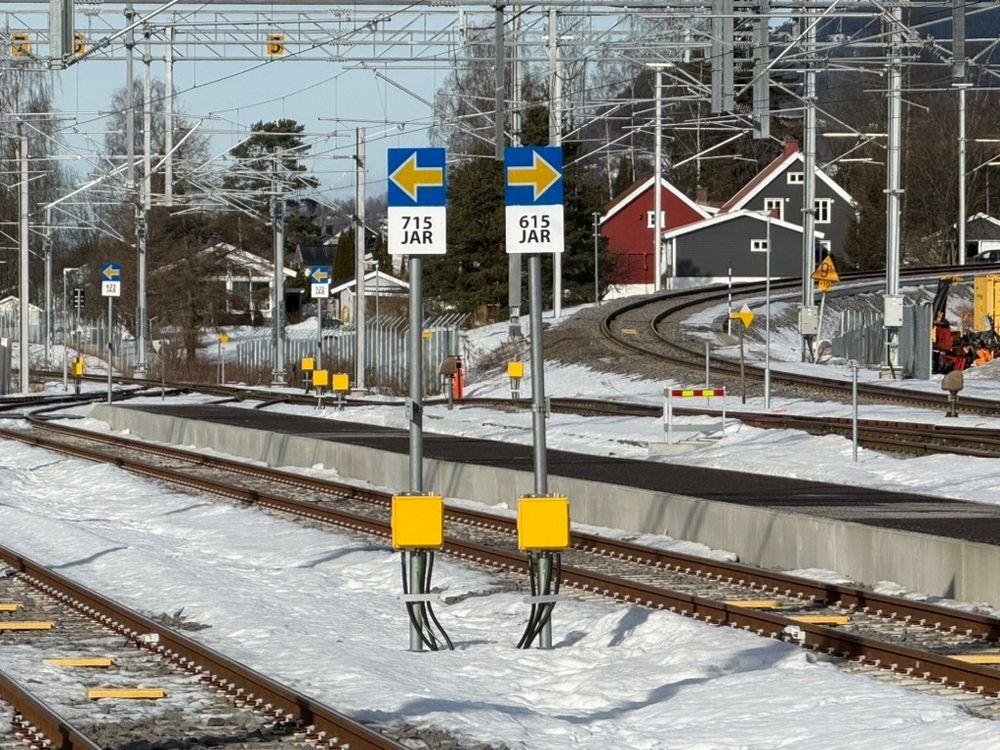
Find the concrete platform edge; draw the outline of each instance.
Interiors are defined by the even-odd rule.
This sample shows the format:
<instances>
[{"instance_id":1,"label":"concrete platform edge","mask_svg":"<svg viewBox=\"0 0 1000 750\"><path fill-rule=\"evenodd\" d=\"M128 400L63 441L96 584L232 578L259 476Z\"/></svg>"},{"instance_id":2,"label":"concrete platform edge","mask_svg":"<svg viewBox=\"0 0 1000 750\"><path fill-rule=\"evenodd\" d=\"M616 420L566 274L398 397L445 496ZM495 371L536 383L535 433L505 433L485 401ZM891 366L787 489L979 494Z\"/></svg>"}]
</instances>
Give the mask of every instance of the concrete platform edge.
<instances>
[{"instance_id":1,"label":"concrete platform edge","mask_svg":"<svg viewBox=\"0 0 1000 750\"><path fill-rule=\"evenodd\" d=\"M636 532L664 534L736 552L744 562L775 569L830 568L867 585L888 579L925 594L1000 606L1000 547L769 509L757 508L552 475L548 478L550 492L569 496L573 521ZM269 432L98 404L89 416L140 438L213 450L277 466L312 467L321 464L345 477L385 487L402 488L408 485L408 456L298 435ZM474 500L488 505L512 502L533 490L533 478L530 472L426 459L425 464L425 490L448 497Z\"/></svg>"}]
</instances>

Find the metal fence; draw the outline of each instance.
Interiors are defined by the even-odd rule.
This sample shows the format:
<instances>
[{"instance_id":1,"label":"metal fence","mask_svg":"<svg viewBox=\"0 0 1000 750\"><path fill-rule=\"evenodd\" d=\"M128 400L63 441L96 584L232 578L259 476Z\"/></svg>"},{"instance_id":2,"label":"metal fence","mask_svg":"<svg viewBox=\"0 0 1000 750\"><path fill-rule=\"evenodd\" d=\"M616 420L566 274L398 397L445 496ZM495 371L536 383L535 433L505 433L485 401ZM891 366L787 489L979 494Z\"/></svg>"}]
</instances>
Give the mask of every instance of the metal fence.
<instances>
[{"instance_id":1,"label":"metal fence","mask_svg":"<svg viewBox=\"0 0 1000 750\"><path fill-rule=\"evenodd\" d=\"M365 323L365 369L366 385L378 391L392 393L405 393L408 387L409 349L409 327L407 318L387 317ZM444 359L460 354L460 326L468 316L458 314L434 318L425 322L422 328L423 386L425 395L443 394L444 386L439 369ZM356 332L353 326L340 326L335 328L323 328L322 367L327 370L354 373ZM237 343L235 364L249 371L272 368L274 361L274 331L268 330L252 338L244 339ZM294 372L303 357L316 357L320 331L297 329L285 331L285 361Z\"/></svg>"},{"instance_id":2,"label":"metal fence","mask_svg":"<svg viewBox=\"0 0 1000 750\"><path fill-rule=\"evenodd\" d=\"M56 356L52 348L64 344L70 348L106 360L108 349L108 332L106 319L98 320L82 320L77 324L71 320L64 323L58 315L54 321L50 342L48 366L58 367L62 365L61 357ZM135 341L130 332L120 326L115 326L112 331L111 340L113 347L113 368L121 372L132 369L136 361ZM19 314L0 314L0 339L7 339L11 342L20 342ZM36 347L45 345L44 328L41 323L30 323L28 327L29 342ZM38 357L33 355L33 366L37 366ZM19 363L15 359L14 366Z\"/></svg>"},{"instance_id":3,"label":"metal fence","mask_svg":"<svg viewBox=\"0 0 1000 750\"><path fill-rule=\"evenodd\" d=\"M6 395L11 392L12 383L11 380L11 348L9 339L0 337L0 395Z\"/></svg>"},{"instance_id":4,"label":"metal fence","mask_svg":"<svg viewBox=\"0 0 1000 750\"><path fill-rule=\"evenodd\" d=\"M886 344L883 312L872 303L864 307L841 310L839 333L830 339L833 354L866 365L879 365L883 362ZM914 305L906 305L903 309L903 325L900 330L898 359L903 376L926 379L931 375L931 305L922 300Z\"/></svg>"}]
</instances>

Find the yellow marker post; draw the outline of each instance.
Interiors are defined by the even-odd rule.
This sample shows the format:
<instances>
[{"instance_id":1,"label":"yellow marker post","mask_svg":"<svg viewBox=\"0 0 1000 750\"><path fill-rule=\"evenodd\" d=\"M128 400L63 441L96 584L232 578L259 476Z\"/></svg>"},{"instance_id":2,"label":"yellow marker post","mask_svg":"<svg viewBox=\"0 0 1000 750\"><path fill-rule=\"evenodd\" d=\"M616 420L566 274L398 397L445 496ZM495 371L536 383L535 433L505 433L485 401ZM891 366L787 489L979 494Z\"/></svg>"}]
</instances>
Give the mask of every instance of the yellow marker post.
<instances>
[{"instance_id":1,"label":"yellow marker post","mask_svg":"<svg viewBox=\"0 0 1000 750\"><path fill-rule=\"evenodd\" d=\"M528 621L517 648L529 649L537 637L541 649L548 649L552 647L551 617L557 600L561 578L561 555L559 551L570 546L570 529L569 500L565 497L523 497L518 500L517 517L518 548L528 552L528 564L532 595L525 600L531 605Z\"/></svg>"},{"instance_id":2,"label":"yellow marker post","mask_svg":"<svg viewBox=\"0 0 1000 750\"><path fill-rule=\"evenodd\" d=\"M512 399L516 400L520 398L520 387L524 373L524 363L520 361L510 361L507 366L507 371L510 381L511 393Z\"/></svg>"},{"instance_id":3,"label":"yellow marker post","mask_svg":"<svg viewBox=\"0 0 1000 750\"><path fill-rule=\"evenodd\" d=\"M229 339L228 335L223 334L219 334L217 338L218 340L219 366L219 381L220 385L224 385L226 381L225 374L225 359L224 346L228 343Z\"/></svg>"},{"instance_id":4,"label":"yellow marker post","mask_svg":"<svg viewBox=\"0 0 1000 750\"><path fill-rule=\"evenodd\" d=\"M740 368L741 394L742 403L746 404L745 368L744 347L744 330L750 326L754 319L754 315L748 304L745 303L739 311L730 313L730 318L740 320L743 324L739 329L740 361Z\"/></svg>"},{"instance_id":5,"label":"yellow marker post","mask_svg":"<svg viewBox=\"0 0 1000 750\"><path fill-rule=\"evenodd\" d=\"M312 357L302 357L300 361L300 368L303 372L305 394L308 394L311 386L311 375L315 369L315 359Z\"/></svg>"},{"instance_id":6,"label":"yellow marker post","mask_svg":"<svg viewBox=\"0 0 1000 750\"><path fill-rule=\"evenodd\" d=\"M107 699L161 699L166 697L167 693L164 689L156 688L134 688L132 689L89 689L87 692L87 697L92 700Z\"/></svg>"}]
</instances>

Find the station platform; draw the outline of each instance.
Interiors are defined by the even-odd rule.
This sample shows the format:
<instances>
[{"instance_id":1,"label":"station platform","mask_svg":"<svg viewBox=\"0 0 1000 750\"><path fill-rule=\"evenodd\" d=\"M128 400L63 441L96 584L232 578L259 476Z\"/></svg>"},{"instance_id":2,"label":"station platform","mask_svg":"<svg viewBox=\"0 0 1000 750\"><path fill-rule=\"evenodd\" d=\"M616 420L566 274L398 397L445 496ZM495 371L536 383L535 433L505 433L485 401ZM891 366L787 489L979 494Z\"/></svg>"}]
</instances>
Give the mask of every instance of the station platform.
<instances>
[{"instance_id":1,"label":"station platform","mask_svg":"<svg viewBox=\"0 0 1000 750\"><path fill-rule=\"evenodd\" d=\"M549 493L570 497L572 521L630 531L661 534L735 552L746 563L780 569L827 568L868 584L887 579L930 595L1000 605L1000 507L926 496L747 473L548 450ZM340 420L219 405L95 405L89 416L140 438L214 450L278 466L323 467L336 470L341 476L396 490L407 488L409 439L407 431ZM516 498L534 492L532 447L492 441L437 435L424 431L425 492L515 508Z\"/></svg>"}]
</instances>

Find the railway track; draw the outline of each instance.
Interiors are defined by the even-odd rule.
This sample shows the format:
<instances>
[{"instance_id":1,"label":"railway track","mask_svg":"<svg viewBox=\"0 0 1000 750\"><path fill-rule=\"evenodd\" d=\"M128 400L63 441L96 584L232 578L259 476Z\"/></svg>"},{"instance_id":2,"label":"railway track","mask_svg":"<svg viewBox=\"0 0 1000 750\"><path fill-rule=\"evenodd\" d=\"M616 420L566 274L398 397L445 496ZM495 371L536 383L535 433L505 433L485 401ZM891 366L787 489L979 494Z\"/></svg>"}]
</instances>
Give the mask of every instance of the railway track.
<instances>
[{"instance_id":1,"label":"railway track","mask_svg":"<svg viewBox=\"0 0 1000 750\"><path fill-rule=\"evenodd\" d=\"M663 293L629 302L609 312L599 326L600 334L614 346L685 371L704 372L704 342L677 335L677 318L696 309L727 300L728 290L722 286ZM889 403L944 411L947 406L947 394L920 392L895 386L859 383L859 397L868 402ZM771 369L771 381L847 402L850 398L852 384L845 379ZM962 396L963 411L994 416L1000 414L1000 401ZM942 275L968 272L968 267L946 266L932 269L906 269L901 272L903 279L916 280ZM711 371L732 386L739 382L740 363L715 358ZM761 297L766 287L762 281L733 286L733 298ZM858 284L876 284L881 277L868 273L842 274L842 282ZM799 279L772 281L772 293L802 288ZM746 379L763 382L764 370L760 367L746 363L744 370Z\"/></svg>"},{"instance_id":2,"label":"railway track","mask_svg":"<svg viewBox=\"0 0 1000 750\"><path fill-rule=\"evenodd\" d=\"M362 750L403 750L400 744L150 618L129 609L5 547L0 547L0 601L17 610L0 613L0 641L3 645L4 676L0 678L0 695L22 717L15 723L18 735L36 747L46 746L68 750L104 750L134 747L136 742L169 743L192 739L207 746L236 741L264 750L293 747ZM73 662L48 663L44 660L68 658ZM142 702L139 709L134 701L138 689ZM34 685L31 694L18 683Z\"/></svg>"},{"instance_id":3,"label":"railway track","mask_svg":"<svg viewBox=\"0 0 1000 750\"><path fill-rule=\"evenodd\" d=\"M974 661L1000 661L1000 619L866 591L861 588L822 583L726 561L711 560L632 544L574 531L562 565L563 585L587 596L598 595L649 607L667 609L714 624L744 629L766 637L782 639L831 656L990 696L1000 695L1000 668ZM0 431L0 436L97 461L110 462L135 473L232 499L251 506L292 514L313 523L327 524L384 539L389 536L389 494L163 446L150 445L108 434L88 432L35 420L33 430ZM516 549L515 520L469 509L447 508L445 552L470 563L520 575L526 572L526 560Z\"/></svg>"}]
</instances>

